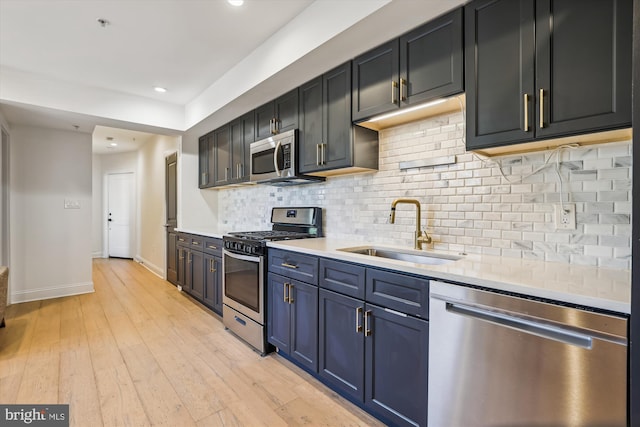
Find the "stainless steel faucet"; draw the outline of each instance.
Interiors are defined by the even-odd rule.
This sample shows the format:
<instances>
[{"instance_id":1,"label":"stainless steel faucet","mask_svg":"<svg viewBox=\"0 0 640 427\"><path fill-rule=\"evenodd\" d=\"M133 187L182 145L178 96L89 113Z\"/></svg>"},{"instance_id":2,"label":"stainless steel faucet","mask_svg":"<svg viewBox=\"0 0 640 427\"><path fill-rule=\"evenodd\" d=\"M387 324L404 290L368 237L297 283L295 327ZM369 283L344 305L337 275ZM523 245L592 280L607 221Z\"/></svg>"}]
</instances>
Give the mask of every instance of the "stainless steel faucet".
<instances>
[{"instance_id":1,"label":"stainless steel faucet","mask_svg":"<svg viewBox=\"0 0 640 427\"><path fill-rule=\"evenodd\" d=\"M390 222L392 225L395 221L396 204L412 204L416 206L416 230L414 234L414 249L422 249L422 244L429 244L432 242L432 238L426 232L421 229L421 206L419 201L415 199L401 198L393 200L391 207Z\"/></svg>"}]
</instances>

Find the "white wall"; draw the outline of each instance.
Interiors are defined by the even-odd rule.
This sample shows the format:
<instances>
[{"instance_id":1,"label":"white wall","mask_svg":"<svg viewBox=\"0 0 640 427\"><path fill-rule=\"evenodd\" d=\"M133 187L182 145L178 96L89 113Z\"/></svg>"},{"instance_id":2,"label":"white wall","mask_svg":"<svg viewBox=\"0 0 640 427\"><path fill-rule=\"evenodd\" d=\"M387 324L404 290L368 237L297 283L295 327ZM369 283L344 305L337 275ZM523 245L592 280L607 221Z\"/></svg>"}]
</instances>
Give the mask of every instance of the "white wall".
<instances>
[{"instance_id":1,"label":"white wall","mask_svg":"<svg viewBox=\"0 0 640 427\"><path fill-rule=\"evenodd\" d=\"M18 126L12 129L11 137L10 204L10 247L11 255L10 272L12 279L10 302L14 303L84 293L93 291L91 256L91 193L91 134ZM65 199L79 203L80 209L65 209Z\"/></svg>"},{"instance_id":2,"label":"white wall","mask_svg":"<svg viewBox=\"0 0 640 427\"><path fill-rule=\"evenodd\" d=\"M113 153L112 154L94 155L93 158L97 160L93 166L92 172L94 192L92 198L92 205L95 209L92 224L92 240L93 256L98 257L108 257L106 221L107 215L107 203L106 199L107 195L106 186L107 184L106 175L116 173L134 173L134 179L137 179L138 156L137 152ZM133 210L137 213L133 219L135 223L138 211L137 203ZM133 248L137 248L138 243L134 242ZM137 200L137 193L133 199ZM136 240L138 235L134 233Z\"/></svg>"},{"instance_id":3,"label":"white wall","mask_svg":"<svg viewBox=\"0 0 640 427\"><path fill-rule=\"evenodd\" d=\"M166 229L164 225L166 221L165 188L165 157L179 150L179 138L156 135L144 144L138 152L138 192L139 196L138 203L139 208L138 227L139 235L138 240L139 244L135 259L160 276L165 277L166 261Z\"/></svg>"},{"instance_id":4,"label":"white wall","mask_svg":"<svg viewBox=\"0 0 640 427\"><path fill-rule=\"evenodd\" d=\"M198 139L200 135L191 130L182 136L181 155L179 160L178 205L178 228L215 229L218 224L218 192L212 189L200 190L198 186L199 182ZM209 118L202 123L207 123Z\"/></svg>"}]
</instances>

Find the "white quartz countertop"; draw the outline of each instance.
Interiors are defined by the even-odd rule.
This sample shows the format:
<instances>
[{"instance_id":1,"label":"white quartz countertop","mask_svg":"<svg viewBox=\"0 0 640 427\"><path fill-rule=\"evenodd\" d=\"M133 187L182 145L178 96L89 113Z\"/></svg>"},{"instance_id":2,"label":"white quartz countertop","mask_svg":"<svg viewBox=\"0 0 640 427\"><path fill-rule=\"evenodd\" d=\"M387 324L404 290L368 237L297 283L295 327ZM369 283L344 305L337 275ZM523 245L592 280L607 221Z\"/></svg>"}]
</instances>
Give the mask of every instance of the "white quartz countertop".
<instances>
[{"instance_id":1,"label":"white quartz countertop","mask_svg":"<svg viewBox=\"0 0 640 427\"><path fill-rule=\"evenodd\" d=\"M217 230L202 228L195 229L189 228L176 228L175 230L178 232L193 234L208 237L217 238L221 239L224 234L227 234Z\"/></svg>"},{"instance_id":2,"label":"white quartz countertop","mask_svg":"<svg viewBox=\"0 0 640 427\"><path fill-rule=\"evenodd\" d=\"M409 262L346 252L337 249L344 248L362 247L368 245L358 242L329 238L319 238L268 242L270 247L378 267L408 273L426 276L430 278L456 282L553 300L622 313L630 314L631 282L631 271L522 259L472 254L465 255L462 259L443 265L425 265ZM380 244L374 244L370 246L407 250L411 248ZM434 251L436 253L446 254L446 252Z\"/></svg>"}]
</instances>

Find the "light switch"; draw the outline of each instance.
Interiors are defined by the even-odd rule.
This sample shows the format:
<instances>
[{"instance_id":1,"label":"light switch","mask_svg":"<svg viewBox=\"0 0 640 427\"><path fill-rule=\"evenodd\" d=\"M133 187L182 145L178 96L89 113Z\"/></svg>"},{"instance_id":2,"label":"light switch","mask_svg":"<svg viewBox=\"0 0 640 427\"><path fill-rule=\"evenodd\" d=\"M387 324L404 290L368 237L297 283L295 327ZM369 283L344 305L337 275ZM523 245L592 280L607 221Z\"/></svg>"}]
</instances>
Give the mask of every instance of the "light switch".
<instances>
[{"instance_id":1,"label":"light switch","mask_svg":"<svg viewBox=\"0 0 640 427\"><path fill-rule=\"evenodd\" d=\"M79 209L81 208L80 204L80 200L69 199L65 199L64 204L64 208L67 209Z\"/></svg>"}]
</instances>

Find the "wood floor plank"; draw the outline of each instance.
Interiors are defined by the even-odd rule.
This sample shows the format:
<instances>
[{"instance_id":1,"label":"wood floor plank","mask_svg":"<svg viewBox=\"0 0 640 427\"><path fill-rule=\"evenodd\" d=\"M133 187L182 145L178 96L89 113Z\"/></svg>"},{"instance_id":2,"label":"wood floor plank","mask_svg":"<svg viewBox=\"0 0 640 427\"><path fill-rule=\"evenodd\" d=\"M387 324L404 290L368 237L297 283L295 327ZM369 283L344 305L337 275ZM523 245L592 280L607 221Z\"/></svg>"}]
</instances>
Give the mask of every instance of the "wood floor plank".
<instances>
[{"instance_id":1,"label":"wood floor plank","mask_svg":"<svg viewBox=\"0 0 640 427\"><path fill-rule=\"evenodd\" d=\"M126 366L123 361L123 363L111 366L111 369L104 369L95 373L102 417L104 426L117 426L142 427L151 425Z\"/></svg>"},{"instance_id":2,"label":"wood floor plank","mask_svg":"<svg viewBox=\"0 0 640 427\"><path fill-rule=\"evenodd\" d=\"M75 348L60 353L60 374L58 402L69 404L70 418L70 426L99 426L103 425L101 413L101 407L89 350L88 348Z\"/></svg>"},{"instance_id":3,"label":"wood floor plank","mask_svg":"<svg viewBox=\"0 0 640 427\"><path fill-rule=\"evenodd\" d=\"M152 425L173 426L195 426L195 422L185 407L183 402L173 388L155 359L145 344L141 343L121 349L125 362L145 411Z\"/></svg>"}]
</instances>

